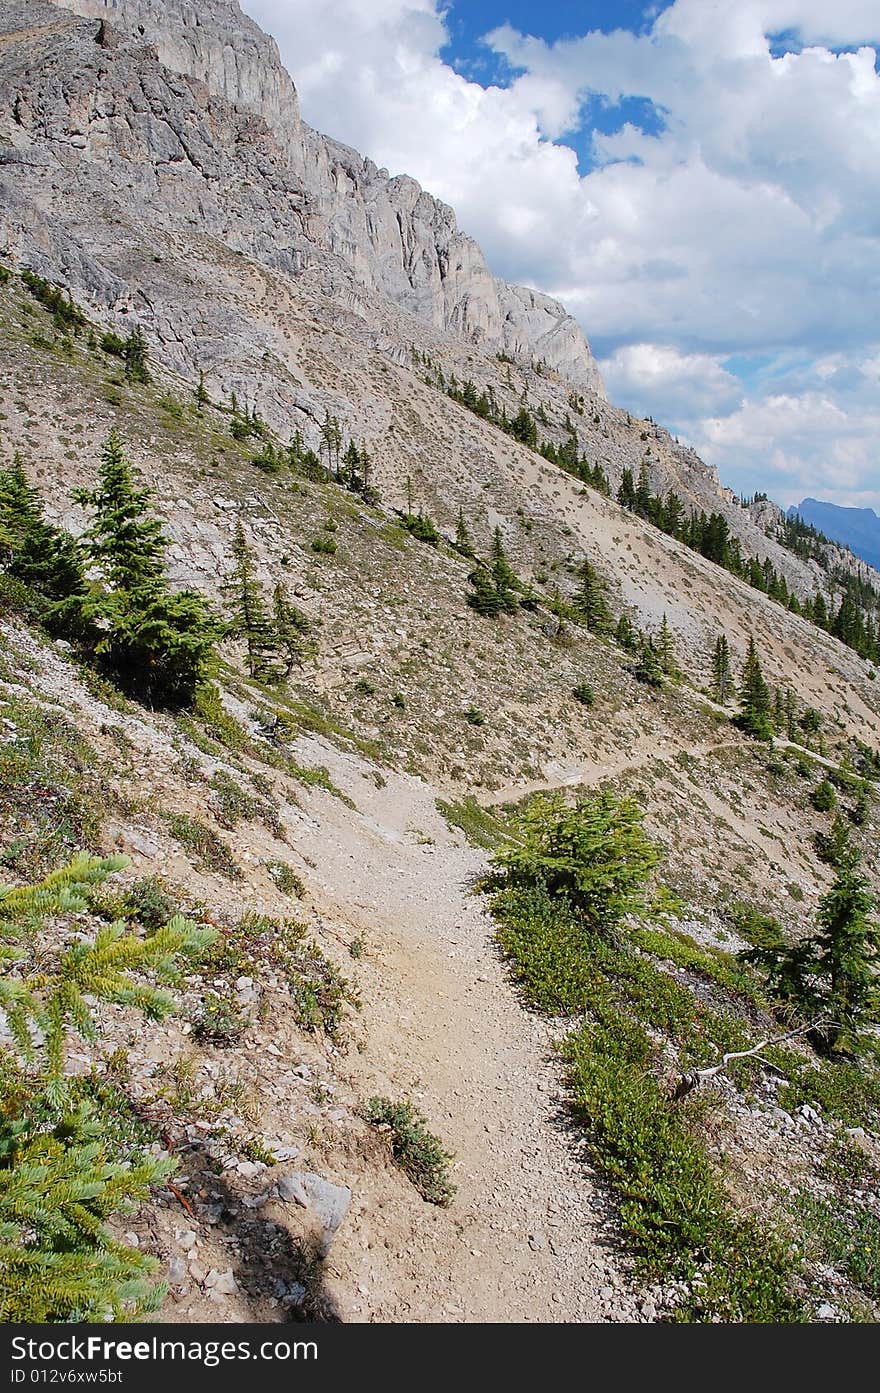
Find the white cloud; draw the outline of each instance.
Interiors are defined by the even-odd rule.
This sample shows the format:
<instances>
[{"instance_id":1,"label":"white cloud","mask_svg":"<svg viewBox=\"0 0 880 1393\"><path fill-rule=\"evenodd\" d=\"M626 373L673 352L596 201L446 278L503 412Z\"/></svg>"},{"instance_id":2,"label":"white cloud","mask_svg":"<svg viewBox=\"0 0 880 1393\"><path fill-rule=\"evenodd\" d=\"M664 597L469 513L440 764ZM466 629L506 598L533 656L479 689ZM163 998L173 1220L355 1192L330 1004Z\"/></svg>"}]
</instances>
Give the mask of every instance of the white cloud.
<instances>
[{"instance_id":1,"label":"white cloud","mask_svg":"<svg viewBox=\"0 0 880 1393\"><path fill-rule=\"evenodd\" d=\"M880 482L866 442L875 423L864 388L880 357L880 86L873 45L880 43L880 8L869 0L675 0L644 35L591 33L551 45L503 26L487 42L512 67L509 86L484 88L453 71L440 54L447 35L439 0L245 0L249 12L276 35L301 94L305 118L397 172L408 172L456 209L461 225L478 238L496 272L559 294L603 353L609 384L633 408L686 431L722 467L744 477L764 467L781 477L880 501ZM595 167L581 175L573 150L559 139L624 97L641 97L660 121L647 133L630 124L593 140ZM786 377L784 393L770 373L743 391L722 364L726 355L774 355ZM768 36L791 32L790 52L775 56ZM812 370L820 359L828 370L820 385Z\"/></svg>"}]
</instances>

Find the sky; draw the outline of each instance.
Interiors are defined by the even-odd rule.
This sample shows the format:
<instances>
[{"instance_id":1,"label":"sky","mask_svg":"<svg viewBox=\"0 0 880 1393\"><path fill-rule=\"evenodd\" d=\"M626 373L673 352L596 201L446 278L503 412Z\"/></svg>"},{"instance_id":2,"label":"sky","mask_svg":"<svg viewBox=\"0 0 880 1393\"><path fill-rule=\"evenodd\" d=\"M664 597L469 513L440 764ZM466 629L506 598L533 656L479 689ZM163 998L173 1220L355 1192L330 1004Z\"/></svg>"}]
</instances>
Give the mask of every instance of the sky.
<instances>
[{"instance_id":1,"label":"sky","mask_svg":"<svg viewBox=\"0 0 880 1393\"><path fill-rule=\"evenodd\" d=\"M641 416L650 415L696 448L738 493L765 491L785 506L810 496L880 509L880 10L877 0L618 0L243 0L245 9L278 40L308 123L358 149L394 174L407 173L455 209L460 226L479 241L495 274L557 295L580 322L601 365L611 400Z\"/></svg>"}]
</instances>

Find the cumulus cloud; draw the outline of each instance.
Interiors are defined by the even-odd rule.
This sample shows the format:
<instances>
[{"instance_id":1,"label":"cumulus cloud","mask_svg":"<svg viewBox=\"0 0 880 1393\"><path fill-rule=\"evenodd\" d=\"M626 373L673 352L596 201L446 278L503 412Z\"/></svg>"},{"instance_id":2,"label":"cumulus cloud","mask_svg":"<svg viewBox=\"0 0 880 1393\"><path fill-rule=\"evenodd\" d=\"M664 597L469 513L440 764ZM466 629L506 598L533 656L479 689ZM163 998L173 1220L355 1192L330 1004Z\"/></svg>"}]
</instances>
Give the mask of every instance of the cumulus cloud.
<instances>
[{"instance_id":1,"label":"cumulus cloud","mask_svg":"<svg viewBox=\"0 0 880 1393\"><path fill-rule=\"evenodd\" d=\"M456 209L461 226L478 238L496 272L557 294L579 318L602 358L613 397L680 430L740 478L763 467L772 479L817 487L817 472L833 488L880 502L876 465L864 447L871 410L863 392L867 364L880 362L877 325L880 294L880 90L874 47L880 43L880 10L872 0L673 0L646 33L588 33L551 44L503 25L485 38L496 59L507 65L507 83L486 88L454 71L442 54L448 36L441 0L245 0L249 12L275 34L300 91L305 119L369 154L393 172L408 172ZM754 353L773 359L787 375L784 393L769 375L741 390L724 360ZM652 119L607 130L616 103L639 97ZM836 356L839 364L818 388L813 368ZM566 139L589 151L582 165ZM765 434L775 420L779 429L771 448ZM603 134L592 128L601 108ZM802 415L781 403L801 402Z\"/></svg>"}]
</instances>

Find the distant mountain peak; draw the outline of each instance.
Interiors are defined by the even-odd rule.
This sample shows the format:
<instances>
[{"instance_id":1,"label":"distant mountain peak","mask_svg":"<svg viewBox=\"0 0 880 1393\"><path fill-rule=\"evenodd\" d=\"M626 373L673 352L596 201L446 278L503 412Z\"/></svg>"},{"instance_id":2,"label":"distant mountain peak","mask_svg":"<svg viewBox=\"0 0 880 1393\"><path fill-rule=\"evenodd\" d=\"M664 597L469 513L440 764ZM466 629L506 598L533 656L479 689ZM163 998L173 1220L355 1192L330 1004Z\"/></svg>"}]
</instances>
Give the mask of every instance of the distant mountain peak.
<instances>
[{"instance_id":1,"label":"distant mountain peak","mask_svg":"<svg viewBox=\"0 0 880 1393\"><path fill-rule=\"evenodd\" d=\"M800 504L789 508L789 515L799 515L805 522L814 526L831 539L849 547L854 554L875 568L880 569L880 520L872 507L846 507L822 500L806 497Z\"/></svg>"}]
</instances>

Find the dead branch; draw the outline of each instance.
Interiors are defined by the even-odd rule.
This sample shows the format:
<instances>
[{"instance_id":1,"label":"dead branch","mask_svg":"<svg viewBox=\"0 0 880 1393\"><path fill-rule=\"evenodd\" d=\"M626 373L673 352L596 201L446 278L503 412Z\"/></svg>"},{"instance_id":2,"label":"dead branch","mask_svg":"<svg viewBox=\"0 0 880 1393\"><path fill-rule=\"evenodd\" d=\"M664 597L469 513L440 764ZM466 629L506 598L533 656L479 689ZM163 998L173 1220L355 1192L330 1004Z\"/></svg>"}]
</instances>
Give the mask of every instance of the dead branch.
<instances>
[{"instance_id":1,"label":"dead branch","mask_svg":"<svg viewBox=\"0 0 880 1393\"><path fill-rule=\"evenodd\" d=\"M796 1037L832 1024L824 1018L819 1018L811 1022L777 1037L767 1038L748 1050L726 1052L716 1065L687 1072L681 1077L672 1095L674 1101L680 1101L706 1080L723 1072L731 1062L740 1059L754 1057L760 1058L760 1052L766 1048L783 1043ZM771 1068L777 1068L769 1061L760 1059L764 1065Z\"/></svg>"}]
</instances>

